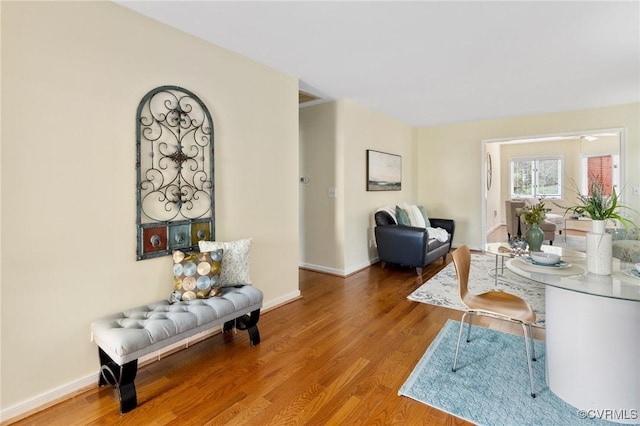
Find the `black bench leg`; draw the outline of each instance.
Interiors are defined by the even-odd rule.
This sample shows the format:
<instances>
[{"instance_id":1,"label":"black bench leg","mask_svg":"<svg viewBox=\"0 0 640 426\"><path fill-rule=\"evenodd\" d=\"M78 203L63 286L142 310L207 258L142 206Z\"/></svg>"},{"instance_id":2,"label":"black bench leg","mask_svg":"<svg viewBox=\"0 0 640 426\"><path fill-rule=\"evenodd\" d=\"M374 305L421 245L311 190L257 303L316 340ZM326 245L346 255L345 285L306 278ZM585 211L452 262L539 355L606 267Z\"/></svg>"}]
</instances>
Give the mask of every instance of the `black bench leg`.
<instances>
[{"instance_id":1,"label":"black bench leg","mask_svg":"<svg viewBox=\"0 0 640 426\"><path fill-rule=\"evenodd\" d=\"M121 366L116 363L99 347L99 355L101 366L99 381L99 386L103 386L109 384L118 390L120 402L120 410L122 414L126 413L137 407L137 401L136 390L134 381L137 373L137 360L131 361Z\"/></svg>"},{"instance_id":2,"label":"black bench leg","mask_svg":"<svg viewBox=\"0 0 640 426\"><path fill-rule=\"evenodd\" d=\"M128 363L122 366L122 380L118 388L120 399L120 408L122 414L127 413L137 407L137 398L134 380L137 372L137 360Z\"/></svg>"},{"instance_id":3,"label":"black bench leg","mask_svg":"<svg viewBox=\"0 0 640 426\"><path fill-rule=\"evenodd\" d=\"M249 335L250 341L250 345L254 346L260 343L260 336L257 324L259 320L260 314L260 309L253 311L248 315L244 315L233 320L229 321L225 323L223 328L223 332L229 332L235 327L241 330L247 330Z\"/></svg>"},{"instance_id":4,"label":"black bench leg","mask_svg":"<svg viewBox=\"0 0 640 426\"><path fill-rule=\"evenodd\" d=\"M249 335L250 341L251 346L254 346L260 343L260 334L257 325L259 318L260 314L260 310L256 310L252 312L248 318L246 315L241 319L242 324L247 330Z\"/></svg>"}]
</instances>

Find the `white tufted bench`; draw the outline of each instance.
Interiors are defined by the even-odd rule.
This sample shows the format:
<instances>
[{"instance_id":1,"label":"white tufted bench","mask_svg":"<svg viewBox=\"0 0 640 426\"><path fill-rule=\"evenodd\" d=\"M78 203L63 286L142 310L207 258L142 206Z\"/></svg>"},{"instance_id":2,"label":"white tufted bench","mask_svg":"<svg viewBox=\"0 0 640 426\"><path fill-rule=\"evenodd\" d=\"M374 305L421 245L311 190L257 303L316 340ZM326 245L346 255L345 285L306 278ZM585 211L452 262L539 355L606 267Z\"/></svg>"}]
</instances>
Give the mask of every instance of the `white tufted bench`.
<instances>
[{"instance_id":1,"label":"white tufted bench","mask_svg":"<svg viewBox=\"0 0 640 426\"><path fill-rule=\"evenodd\" d=\"M137 400L134 382L139 358L219 325L223 323L223 332L228 332L235 328L248 331L251 346L260 344L260 336L257 325L263 300L263 292L253 286L223 287L221 296L173 303L164 300L99 319L91 323L92 340L98 345L101 368L99 380L99 386L110 384L119 390L121 413L125 413L137 407Z\"/></svg>"}]
</instances>

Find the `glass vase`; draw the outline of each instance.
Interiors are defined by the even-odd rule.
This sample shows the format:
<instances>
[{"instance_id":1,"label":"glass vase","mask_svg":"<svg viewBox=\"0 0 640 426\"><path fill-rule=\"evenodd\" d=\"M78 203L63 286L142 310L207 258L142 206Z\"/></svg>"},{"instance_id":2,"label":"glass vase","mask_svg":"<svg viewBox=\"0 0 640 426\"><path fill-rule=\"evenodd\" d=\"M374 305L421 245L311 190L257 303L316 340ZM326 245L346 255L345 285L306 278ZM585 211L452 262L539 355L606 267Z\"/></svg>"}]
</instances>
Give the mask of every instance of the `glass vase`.
<instances>
[{"instance_id":1,"label":"glass vase","mask_svg":"<svg viewBox=\"0 0 640 426\"><path fill-rule=\"evenodd\" d=\"M538 223L532 223L524 236L529 246L529 251L540 251L541 247L544 237L544 233L540 228Z\"/></svg>"}]
</instances>

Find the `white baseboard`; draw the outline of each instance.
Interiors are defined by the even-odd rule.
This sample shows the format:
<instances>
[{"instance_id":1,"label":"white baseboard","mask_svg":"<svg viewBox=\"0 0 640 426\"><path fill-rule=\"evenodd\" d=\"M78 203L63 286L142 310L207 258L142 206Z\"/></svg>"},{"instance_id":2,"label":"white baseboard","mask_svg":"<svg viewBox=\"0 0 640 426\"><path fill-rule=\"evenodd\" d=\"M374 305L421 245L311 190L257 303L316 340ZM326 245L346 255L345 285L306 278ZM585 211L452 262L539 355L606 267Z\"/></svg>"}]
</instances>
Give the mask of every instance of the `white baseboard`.
<instances>
[{"instance_id":1,"label":"white baseboard","mask_svg":"<svg viewBox=\"0 0 640 426\"><path fill-rule=\"evenodd\" d=\"M312 270L313 271L325 273L342 277L345 277L370 266L375 263L377 263L379 259L377 257L368 261L355 266L344 269L340 269L328 267L324 266L301 262L299 265L300 268Z\"/></svg>"},{"instance_id":2,"label":"white baseboard","mask_svg":"<svg viewBox=\"0 0 640 426\"><path fill-rule=\"evenodd\" d=\"M502 226L504 226L504 224L500 223L498 223L488 229L487 230L486 234L488 235L494 232L500 228Z\"/></svg>"},{"instance_id":3,"label":"white baseboard","mask_svg":"<svg viewBox=\"0 0 640 426\"><path fill-rule=\"evenodd\" d=\"M346 269L346 273L345 276L347 276L366 268L378 262L379 260L377 257L376 258L352 267Z\"/></svg>"},{"instance_id":4,"label":"white baseboard","mask_svg":"<svg viewBox=\"0 0 640 426\"><path fill-rule=\"evenodd\" d=\"M270 310L281 305L285 304L298 298L301 296L301 292L298 290L287 294L275 299L273 299L264 304L263 303L262 313Z\"/></svg>"},{"instance_id":5,"label":"white baseboard","mask_svg":"<svg viewBox=\"0 0 640 426\"><path fill-rule=\"evenodd\" d=\"M4 422L12 419L16 420L27 413L31 414L54 404L68 398L73 395L93 385L97 386L98 376L99 373L97 369L96 372L72 382L43 393L35 397L2 410L0 413L0 421Z\"/></svg>"},{"instance_id":6,"label":"white baseboard","mask_svg":"<svg viewBox=\"0 0 640 426\"><path fill-rule=\"evenodd\" d=\"M318 272L321 272L333 275L341 276L341 277L345 276L344 274L344 270L335 268L301 262L299 265L300 268L307 269Z\"/></svg>"},{"instance_id":7,"label":"white baseboard","mask_svg":"<svg viewBox=\"0 0 640 426\"><path fill-rule=\"evenodd\" d=\"M10 420L18 420L26 415L30 415L55 404L61 402L78 393L84 391L93 386L98 387L99 368L94 373L48 391L7 408L0 410L0 422L6 422ZM161 359L169 354L186 348L217 333L221 332L223 326L219 326L190 337L139 359L139 366L143 366ZM262 310L263 313L300 297L301 291L297 290L280 297L269 301L263 305Z\"/></svg>"}]
</instances>

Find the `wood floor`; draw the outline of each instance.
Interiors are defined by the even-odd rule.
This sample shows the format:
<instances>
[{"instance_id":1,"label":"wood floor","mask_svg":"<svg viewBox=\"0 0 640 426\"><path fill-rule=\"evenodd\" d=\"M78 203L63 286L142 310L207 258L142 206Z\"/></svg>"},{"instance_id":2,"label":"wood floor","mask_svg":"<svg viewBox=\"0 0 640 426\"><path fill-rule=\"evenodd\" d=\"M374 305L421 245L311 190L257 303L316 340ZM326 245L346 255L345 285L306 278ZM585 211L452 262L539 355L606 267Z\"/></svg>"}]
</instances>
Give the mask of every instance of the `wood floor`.
<instances>
[{"instance_id":1,"label":"wood floor","mask_svg":"<svg viewBox=\"0 0 640 426\"><path fill-rule=\"evenodd\" d=\"M439 260L426 268L421 278L411 269L385 268L375 265L345 278L303 270L298 273L302 298L264 314L259 323L262 343L255 347L249 346L247 333L241 331L229 338L219 334L140 369L136 382L139 407L124 416L120 415L117 395L110 387L92 389L15 423L19 425L276 425L394 425L464 425L469 423L405 397L398 396L397 392L448 318L460 320L461 312L410 301L405 297L441 269L444 264ZM477 322L491 328L520 333L518 326L481 317ZM543 331L536 328L534 336L544 338Z\"/></svg>"}]
</instances>

